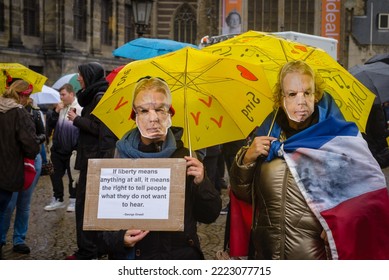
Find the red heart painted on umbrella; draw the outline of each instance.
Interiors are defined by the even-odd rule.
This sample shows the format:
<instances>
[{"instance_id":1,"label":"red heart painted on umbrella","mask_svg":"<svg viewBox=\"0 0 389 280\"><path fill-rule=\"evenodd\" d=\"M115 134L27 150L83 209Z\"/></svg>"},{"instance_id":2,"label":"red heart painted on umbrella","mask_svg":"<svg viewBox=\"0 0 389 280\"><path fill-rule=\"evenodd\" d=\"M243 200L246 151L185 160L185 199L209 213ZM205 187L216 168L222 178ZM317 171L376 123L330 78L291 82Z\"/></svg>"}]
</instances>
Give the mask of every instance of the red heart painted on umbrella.
<instances>
[{"instance_id":1,"label":"red heart painted on umbrella","mask_svg":"<svg viewBox=\"0 0 389 280\"><path fill-rule=\"evenodd\" d=\"M293 47L304 52L307 52L308 51L306 47L301 45L297 45Z\"/></svg>"},{"instance_id":2,"label":"red heart painted on umbrella","mask_svg":"<svg viewBox=\"0 0 389 280\"><path fill-rule=\"evenodd\" d=\"M257 81L258 79L253 73L243 66L241 65L236 65L237 69L241 72L241 76L246 79L252 81Z\"/></svg>"}]
</instances>

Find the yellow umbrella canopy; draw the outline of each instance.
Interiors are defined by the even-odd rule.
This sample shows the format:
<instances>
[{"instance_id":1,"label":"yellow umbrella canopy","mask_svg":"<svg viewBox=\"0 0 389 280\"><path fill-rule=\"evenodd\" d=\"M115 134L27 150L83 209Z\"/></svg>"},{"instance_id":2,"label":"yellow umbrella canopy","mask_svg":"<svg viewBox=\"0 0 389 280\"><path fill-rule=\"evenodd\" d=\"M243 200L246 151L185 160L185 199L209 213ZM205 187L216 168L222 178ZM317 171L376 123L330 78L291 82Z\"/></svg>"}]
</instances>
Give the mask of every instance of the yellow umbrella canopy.
<instances>
[{"instance_id":1,"label":"yellow umbrella canopy","mask_svg":"<svg viewBox=\"0 0 389 280\"><path fill-rule=\"evenodd\" d=\"M145 76L159 77L166 81L171 90L175 114L172 119L173 125L184 128L183 145L194 150L247 137L250 133L272 109L271 90L265 77L261 66L245 62L210 54L190 47L186 47L180 50L150 59L135 61L128 64L119 72L103 97L92 113L99 118L120 138L128 131L135 127L135 123L130 117L132 109L133 90L139 79Z\"/></svg>"},{"instance_id":2,"label":"yellow umbrella canopy","mask_svg":"<svg viewBox=\"0 0 389 280\"><path fill-rule=\"evenodd\" d=\"M257 64L262 66L271 87L276 83L279 70L285 63L294 60L302 60L309 64L314 70L322 76L326 83L326 90L335 100L346 120L354 121L362 132L365 130L366 123L375 97L371 92L345 69L327 53L321 49L285 39L265 32L249 31L235 37L207 47L203 48L202 51L206 52Z\"/></svg>"},{"instance_id":3,"label":"yellow umbrella canopy","mask_svg":"<svg viewBox=\"0 0 389 280\"><path fill-rule=\"evenodd\" d=\"M33 92L40 92L47 79L48 78L30 69L21 64L15 63L0 63L0 92L3 92L6 86L7 79L10 77L14 79L17 78L22 79L33 85Z\"/></svg>"}]
</instances>

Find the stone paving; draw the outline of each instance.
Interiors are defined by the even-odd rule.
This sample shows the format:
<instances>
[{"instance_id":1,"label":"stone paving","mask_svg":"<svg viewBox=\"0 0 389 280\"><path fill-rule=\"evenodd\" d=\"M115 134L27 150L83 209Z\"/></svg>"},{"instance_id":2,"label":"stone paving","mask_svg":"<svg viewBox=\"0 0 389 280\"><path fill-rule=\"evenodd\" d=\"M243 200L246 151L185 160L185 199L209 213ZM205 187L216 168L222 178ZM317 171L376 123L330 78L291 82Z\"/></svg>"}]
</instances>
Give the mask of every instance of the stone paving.
<instances>
[{"instance_id":1,"label":"stone paving","mask_svg":"<svg viewBox=\"0 0 389 280\"><path fill-rule=\"evenodd\" d=\"M50 180L48 176L42 176L39 181L32 198L29 229L26 239L26 243L31 249L31 253L26 255L15 253L12 250L12 243L13 223L11 223L7 238L7 243L3 248L3 258L10 260L62 260L67 256L72 254L76 249L75 217L74 212L66 212L66 208L60 209L49 212L42 208L50 202L52 195L52 188ZM198 228L202 246L206 259L215 259L215 252L223 248L224 240L224 231L226 216L221 214L217 220L210 225L200 224ZM223 189L222 196L224 202L223 206L228 202L227 191ZM65 178L64 185L67 186L67 182ZM68 190L65 186L65 194Z\"/></svg>"},{"instance_id":2,"label":"stone paving","mask_svg":"<svg viewBox=\"0 0 389 280\"><path fill-rule=\"evenodd\" d=\"M26 239L26 243L31 249L31 254L25 255L12 252L12 237L13 227L12 223L8 234L7 243L3 248L3 255L4 259L13 260L62 260L68 255L72 254L76 249L75 218L74 212L69 214L65 208L50 212L43 210L43 207L51 200L52 192L51 183L48 176L43 176L38 183L32 199L29 231ZM203 251L207 260L215 259L215 253L219 250L223 249L226 216L221 214L214 223L207 225L201 223L198 227L199 234ZM227 191L223 190L222 195L224 207L228 201ZM383 170L388 182L389 176L389 167ZM67 186L67 181L64 185Z\"/></svg>"}]
</instances>

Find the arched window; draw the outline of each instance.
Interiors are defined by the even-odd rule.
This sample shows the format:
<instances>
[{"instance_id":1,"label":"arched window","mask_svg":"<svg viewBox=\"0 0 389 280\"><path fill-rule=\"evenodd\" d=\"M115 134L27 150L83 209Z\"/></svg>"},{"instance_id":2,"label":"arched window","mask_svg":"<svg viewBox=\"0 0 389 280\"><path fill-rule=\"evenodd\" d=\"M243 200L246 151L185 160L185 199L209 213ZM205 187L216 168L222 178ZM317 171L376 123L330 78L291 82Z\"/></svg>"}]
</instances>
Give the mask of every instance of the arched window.
<instances>
[{"instance_id":1,"label":"arched window","mask_svg":"<svg viewBox=\"0 0 389 280\"><path fill-rule=\"evenodd\" d=\"M35 0L24 0L23 3L24 31L24 35L30 36L34 36L39 37L39 1Z\"/></svg>"},{"instance_id":2,"label":"arched window","mask_svg":"<svg viewBox=\"0 0 389 280\"><path fill-rule=\"evenodd\" d=\"M5 27L4 26L4 0L0 0L0 31L4 31Z\"/></svg>"},{"instance_id":3,"label":"arched window","mask_svg":"<svg viewBox=\"0 0 389 280\"><path fill-rule=\"evenodd\" d=\"M195 44L197 32L197 27L196 16L194 11L189 4L185 3L185 4L178 8L174 21L174 40L182 42L190 43Z\"/></svg>"},{"instance_id":4,"label":"arched window","mask_svg":"<svg viewBox=\"0 0 389 280\"><path fill-rule=\"evenodd\" d=\"M86 4L86 0L74 0L73 12L74 22L74 39L80 41L86 41L86 37L87 31L86 33L87 23L87 15Z\"/></svg>"}]
</instances>

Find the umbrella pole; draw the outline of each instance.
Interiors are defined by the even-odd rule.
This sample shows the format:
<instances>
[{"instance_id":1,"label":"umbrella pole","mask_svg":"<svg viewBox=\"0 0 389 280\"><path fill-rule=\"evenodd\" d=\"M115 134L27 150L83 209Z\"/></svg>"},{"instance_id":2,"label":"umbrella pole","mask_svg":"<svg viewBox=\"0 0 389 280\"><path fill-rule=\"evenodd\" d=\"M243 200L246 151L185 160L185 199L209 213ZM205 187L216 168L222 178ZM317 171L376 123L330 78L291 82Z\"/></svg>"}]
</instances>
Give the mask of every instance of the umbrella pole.
<instances>
[{"instance_id":1,"label":"umbrella pole","mask_svg":"<svg viewBox=\"0 0 389 280\"><path fill-rule=\"evenodd\" d=\"M190 134L188 118L187 98L187 73L188 55L188 50L186 50L186 58L184 76L184 124L188 141L189 156L192 157L191 139Z\"/></svg>"},{"instance_id":2,"label":"umbrella pole","mask_svg":"<svg viewBox=\"0 0 389 280\"><path fill-rule=\"evenodd\" d=\"M189 128L187 114L186 97L185 95L184 107L185 105L185 114L184 121L186 129L186 134L188 141L189 156L192 157L192 154L191 141ZM183 94L186 95L186 94L187 93ZM186 93L186 90L185 91Z\"/></svg>"},{"instance_id":3,"label":"umbrella pole","mask_svg":"<svg viewBox=\"0 0 389 280\"><path fill-rule=\"evenodd\" d=\"M272 121L270 128L268 132L267 136L270 136L272 130L274 126L275 121L279 108L279 107L277 108Z\"/></svg>"}]
</instances>

